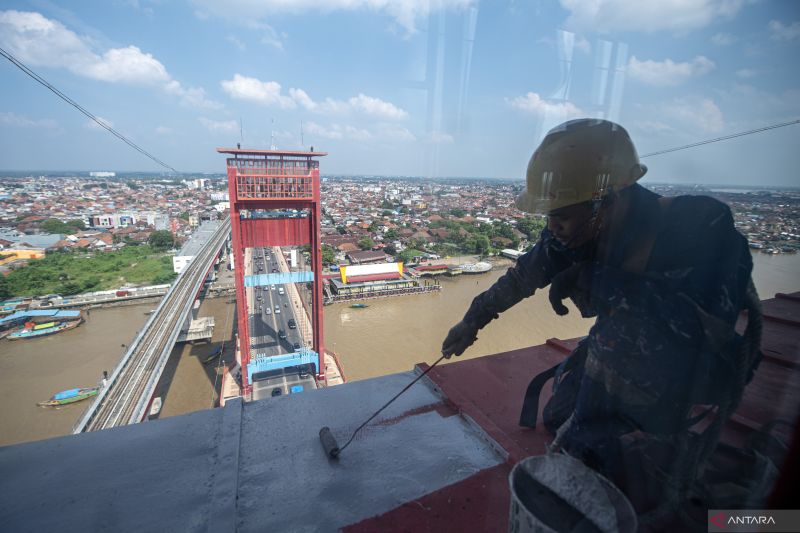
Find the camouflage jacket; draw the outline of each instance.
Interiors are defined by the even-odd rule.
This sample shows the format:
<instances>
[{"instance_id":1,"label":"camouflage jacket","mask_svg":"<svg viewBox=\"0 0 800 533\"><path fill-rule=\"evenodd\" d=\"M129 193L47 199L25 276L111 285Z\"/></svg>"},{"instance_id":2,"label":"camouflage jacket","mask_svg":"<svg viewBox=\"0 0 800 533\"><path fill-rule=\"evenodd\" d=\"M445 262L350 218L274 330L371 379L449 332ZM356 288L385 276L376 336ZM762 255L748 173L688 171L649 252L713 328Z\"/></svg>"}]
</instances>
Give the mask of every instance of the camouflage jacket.
<instances>
[{"instance_id":1,"label":"camouflage jacket","mask_svg":"<svg viewBox=\"0 0 800 533\"><path fill-rule=\"evenodd\" d=\"M474 299L464 319L480 328L504 311L550 283L554 276L577 262L585 263L584 279L589 280L587 287L572 296L584 316L596 316L596 321L585 340L588 350L576 414L582 409L600 409L640 418L658 405L677 412L675 403L688 404L690 396L708 385L710 366L708 352L719 349L718 339L711 338L707 318L724 325L729 338L722 340L721 345L734 341L733 327L740 311L752 268L752 261L746 239L734 228L731 212L723 203L706 196L682 196L674 198L666 209L660 210L658 195L638 185L633 185L631 207L622 226L627 230L608 244L602 261L595 257L595 246L590 244L574 250L564 249L545 228L534 248L523 256L494 285ZM628 272L622 265L649 232L654 233L651 250L641 272Z\"/></svg>"}]
</instances>

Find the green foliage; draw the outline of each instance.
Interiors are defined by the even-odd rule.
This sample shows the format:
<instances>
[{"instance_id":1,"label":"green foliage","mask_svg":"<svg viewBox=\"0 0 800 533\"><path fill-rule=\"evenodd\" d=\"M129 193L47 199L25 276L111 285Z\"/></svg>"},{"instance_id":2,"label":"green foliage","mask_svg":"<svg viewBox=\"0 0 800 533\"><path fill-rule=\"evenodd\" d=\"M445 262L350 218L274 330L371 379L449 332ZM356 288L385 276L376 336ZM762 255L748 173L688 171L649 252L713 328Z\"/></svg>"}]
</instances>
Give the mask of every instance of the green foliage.
<instances>
[{"instance_id":1,"label":"green foliage","mask_svg":"<svg viewBox=\"0 0 800 533\"><path fill-rule=\"evenodd\" d=\"M322 246L322 264L331 264L335 263L335 258L336 252L334 248L328 245L324 244Z\"/></svg>"},{"instance_id":2,"label":"green foliage","mask_svg":"<svg viewBox=\"0 0 800 533\"><path fill-rule=\"evenodd\" d=\"M30 261L28 265L14 270L0 282L0 295L3 290L3 281L8 292L15 296L33 296L51 293L70 295L84 292L117 288L126 283L143 284L157 284L170 282L174 276L171 257L157 253L149 246L144 245L136 247L126 247L118 251L88 254L74 252L48 253L44 259Z\"/></svg>"},{"instance_id":3,"label":"green foliage","mask_svg":"<svg viewBox=\"0 0 800 533\"><path fill-rule=\"evenodd\" d=\"M397 253L395 246L392 244L386 244L384 248L384 252L390 255L396 255Z\"/></svg>"},{"instance_id":4,"label":"green foliage","mask_svg":"<svg viewBox=\"0 0 800 533\"><path fill-rule=\"evenodd\" d=\"M411 248L407 248L409 249L404 250L399 254L397 260L406 263L412 262L416 257L422 256L425 254L418 250Z\"/></svg>"},{"instance_id":5,"label":"green foliage","mask_svg":"<svg viewBox=\"0 0 800 533\"><path fill-rule=\"evenodd\" d=\"M159 230L152 233L148 239L148 243L154 250L159 251L170 249L174 246L175 242L173 234L167 230Z\"/></svg>"},{"instance_id":6,"label":"green foliage","mask_svg":"<svg viewBox=\"0 0 800 533\"><path fill-rule=\"evenodd\" d=\"M152 284L158 285L171 283L178 275L173 271L172 272L168 272L160 274L153 278Z\"/></svg>"},{"instance_id":7,"label":"green foliage","mask_svg":"<svg viewBox=\"0 0 800 533\"><path fill-rule=\"evenodd\" d=\"M85 228L84 222L81 220L71 220L66 223L56 219L48 219L41 223L39 227L42 232L53 234L72 234Z\"/></svg>"},{"instance_id":8,"label":"green foliage","mask_svg":"<svg viewBox=\"0 0 800 533\"><path fill-rule=\"evenodd\" d=\"M179 218L188 221L190 217L190 213L187 211L183 211L185 212L180 213Z\"/></svg>"},{"instance_id":9,"label":"green foliage","mask_svg":"<svg viewBox=\"0 0 800 533\"><path fill-rule=\"evenodd\" d=\"M394 213L392 211L388 210L383 210L382 215L384 217L389 217L393 216Z\"/></svg>"},{"instance_id":10,"label":"green foliage","mask_svg":"<svg viewBox=\"0 0 800 533\"><path fill-rule=\"evenodd\" d=\"M365 237L361 239L360 239L357 244L362 250L369 250L373 248L375 244L373 240L369 237Z\"/></svg>"},{"instance_id":11,"label":"green foliage","mask_svg":"<svg viewBox=\"0 0 800 533\"><path fill-rule=\"evenodd\" d=\"M381 204L381 208L385 210L389 210L394 209L394 205L386 199L384 199Z\"/></svg>"},{"instance_id":12,"label":"green foliage","mask_svg":"<svg viewBox=\"0 0 800 533\"><path fill-rule=\"evenodd\" d=\"M12 293L5 275L0 274L0 300L6 299L12 296Z\"/></svg>"},{"instance_id":13,"label":"green foliage","mask_svg":"<svg viewBox=\"0 0 800 533\"><path fill-rule=\"evenodd\" d=\"M457 218L461 218L465 216L466 212L464 210L457 208L455 208L450 210L450 214L455 217Z\"/></svg>"},{"instance_id":14,"label":"green foliage","mask_svg":"<svg viewBox=\"0 0 800 533\"><path fill-rule=\"evenodd\" d=\"M388 239L395 239L399 236L397 232L394 228L390 228L385 234L385 238Z\"/></svg>"},{"instance_id":15,"label":"green foliage","mask_svg":"<svg viewBox=\"0 0 800 533\"><path fill-rule=\"evenodd\" d=\"M539 235L546 225L547 223L547 219L543 217L526 217L518 222L517 227L519 230L527 235L529 240L534 241L538 239Z\"/></svg>"},{"instance_id":16,"label":"green foliage","mask_svg":"<svg viewBox=\"0 0 800 533\"><path fill-rule=\"evenodd\" d=\"M85 230L86 228L84 221L80 219L73 219L66 222L66 225L77 229L78 230Z\"/></svg>"},{"instance_id":17,"label":"green foliage","mask_svg":"<svg viewBox=\"0 0 800 533\"><path fill-rule=\"evenodd\" d=\"M336 229L339 234L343 235L347 233L347 231L345 227L343 226L337 226Z\"/></svg>"}]
</instances>

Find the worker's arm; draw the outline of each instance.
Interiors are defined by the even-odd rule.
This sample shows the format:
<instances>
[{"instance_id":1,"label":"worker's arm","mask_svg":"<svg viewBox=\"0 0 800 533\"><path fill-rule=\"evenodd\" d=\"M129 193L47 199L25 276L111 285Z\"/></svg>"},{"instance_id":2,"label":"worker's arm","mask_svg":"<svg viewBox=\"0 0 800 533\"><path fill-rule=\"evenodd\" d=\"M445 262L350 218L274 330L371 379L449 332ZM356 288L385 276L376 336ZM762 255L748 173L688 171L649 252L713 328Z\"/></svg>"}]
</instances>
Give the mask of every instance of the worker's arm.
<instances>
[{"instance_id":1,"label":"worker's arm","mask_svg":"<svg viewBox=\"0 0 800 533\"><path fill-rule=\"evenodd\" d=\"M478 331L503 312L525 298L533 295L536 290L548 285L555 274L572 264L574 254L559 246L549 230L545 228L535 246L528 252L519 258L515 264L488 289L474 298L463 319L451 329L442 345L442 353L446 355L459 355L476 340Z\"/></svg>"}]
</instances>

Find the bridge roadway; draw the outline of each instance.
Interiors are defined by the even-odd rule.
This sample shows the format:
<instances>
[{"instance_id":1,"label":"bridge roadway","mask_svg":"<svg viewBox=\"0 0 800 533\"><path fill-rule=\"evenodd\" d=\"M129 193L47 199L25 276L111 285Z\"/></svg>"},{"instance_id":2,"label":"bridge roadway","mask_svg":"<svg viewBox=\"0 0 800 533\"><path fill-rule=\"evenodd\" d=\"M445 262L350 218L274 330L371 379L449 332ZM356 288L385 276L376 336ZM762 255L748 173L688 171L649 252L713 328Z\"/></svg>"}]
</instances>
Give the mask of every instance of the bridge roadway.
<instances>
[{"instance_id":1,"label":"bridge roadway","mask_svg":"<svg viewBox=\"0 0 800 533\"><path fill-rule=\"evenodd\" d=\"M206 245L176 279L109 378L107 383L73 428L73 433L92 431L140 422L144 417L150 404L151 397L165 366L176 340L209 271L221 248L230 234L230 218L226 218L219 226Z\"/></svg>"}]
</instances>

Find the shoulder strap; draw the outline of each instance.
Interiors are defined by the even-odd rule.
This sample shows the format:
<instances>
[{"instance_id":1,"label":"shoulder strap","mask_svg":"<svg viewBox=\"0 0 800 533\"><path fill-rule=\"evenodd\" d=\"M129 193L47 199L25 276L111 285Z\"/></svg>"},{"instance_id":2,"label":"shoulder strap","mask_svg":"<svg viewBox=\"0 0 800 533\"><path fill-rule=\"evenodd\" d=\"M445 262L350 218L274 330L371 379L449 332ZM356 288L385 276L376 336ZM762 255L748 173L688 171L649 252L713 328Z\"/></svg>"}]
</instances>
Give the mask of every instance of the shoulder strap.
<instances>
[{"instance_id":1,"label":"shoulder strap","mask_svg":"<svg viewBox=\"0 0 800 533\"><path fill-rule=\"evenodd\" d=\"M638 240L634 249L626 258L623 262L622 266L624 270L633 273L641 273L645 271L648 262L661 225L663 215L668 211L673 199L672 197L659 197L656 204L658 211L654 216L653 221Z\"/></svg>"}]
</instances>

